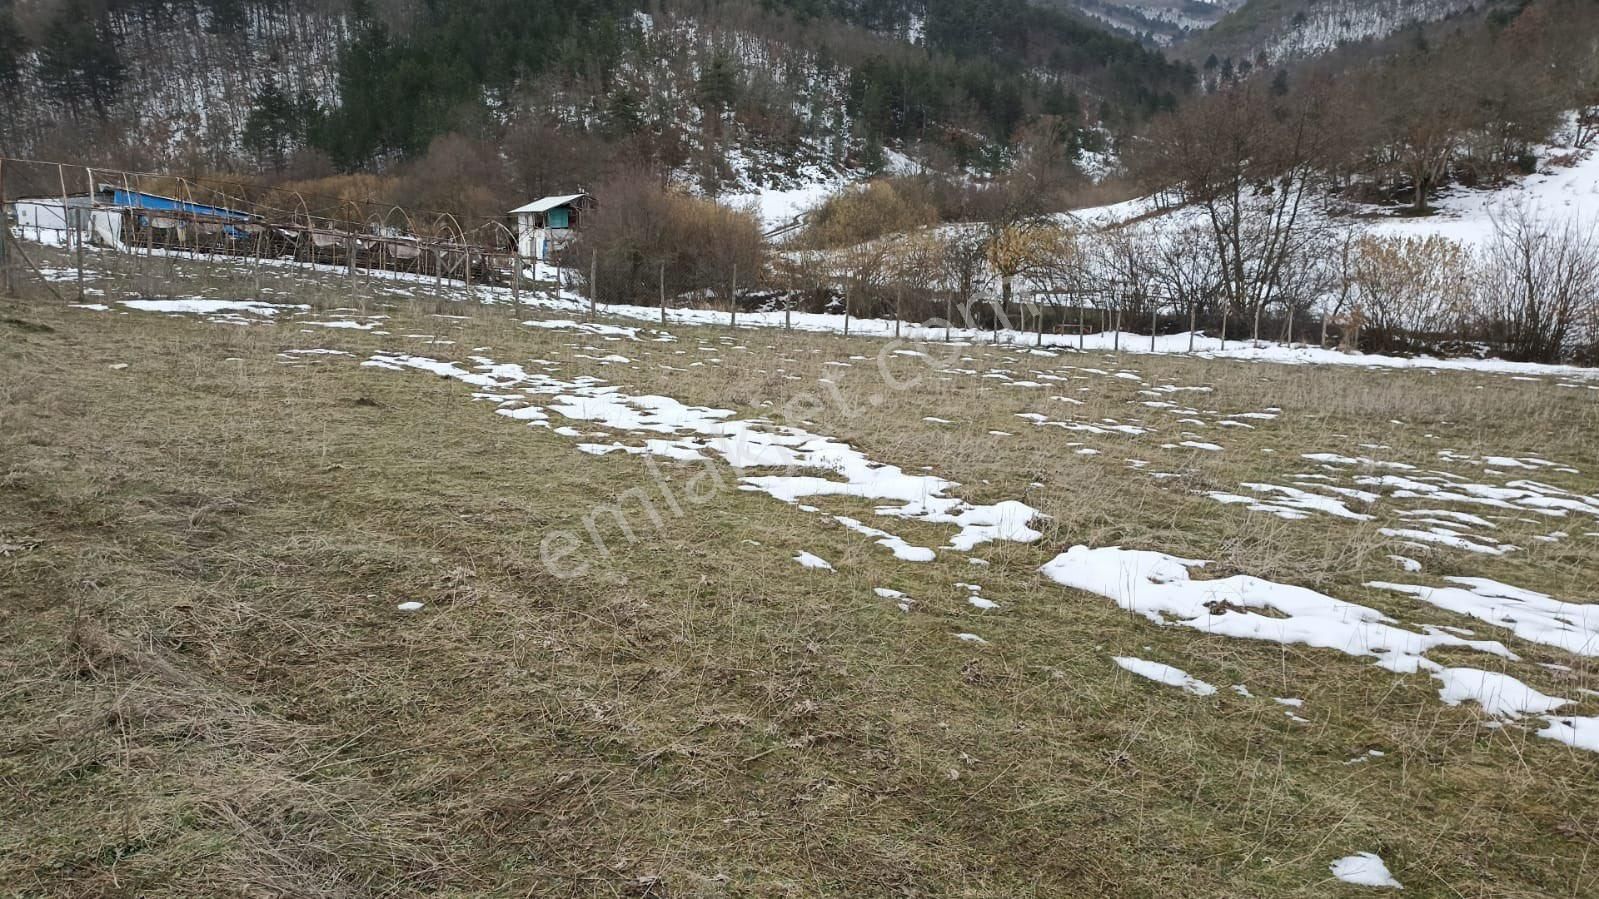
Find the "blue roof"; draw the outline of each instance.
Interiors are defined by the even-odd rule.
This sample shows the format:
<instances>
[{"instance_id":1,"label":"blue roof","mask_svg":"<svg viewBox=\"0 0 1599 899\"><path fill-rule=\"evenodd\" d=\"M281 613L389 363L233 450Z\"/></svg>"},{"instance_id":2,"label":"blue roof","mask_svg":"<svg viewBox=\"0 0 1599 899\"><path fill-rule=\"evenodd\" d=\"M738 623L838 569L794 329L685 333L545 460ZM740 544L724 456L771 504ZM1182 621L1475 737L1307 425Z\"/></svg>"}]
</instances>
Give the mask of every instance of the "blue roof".
<instances>
[{"instance_id":1,"label":"blue roof","mask_svg":"<svg viewBox=\"0 0 1599 899\"><path fill-rule=\"evenodd\" d=\"M252 215L223 207L207 204L192 202L109 185L102 185L101 191L111 193L113 205L162 211L172 211L246 221L255 217Z\"/></svg>"}]
</instances>

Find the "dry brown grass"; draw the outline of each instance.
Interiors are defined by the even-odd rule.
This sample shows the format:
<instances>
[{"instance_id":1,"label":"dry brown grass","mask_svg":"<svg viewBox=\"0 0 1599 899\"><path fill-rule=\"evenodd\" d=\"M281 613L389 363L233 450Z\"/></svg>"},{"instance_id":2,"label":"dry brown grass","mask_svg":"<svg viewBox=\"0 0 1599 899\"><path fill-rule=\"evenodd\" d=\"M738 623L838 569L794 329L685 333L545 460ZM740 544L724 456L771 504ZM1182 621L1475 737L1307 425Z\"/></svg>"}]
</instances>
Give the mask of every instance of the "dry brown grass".
<instances>
[{"instance_id":1,"label":"dry brown grass","mask_svg":"<svg viewBox=\"0 0 1599 899\"><path fill-rule=\"evenodd\" d=\"M1324 651L1196 637L1045 582L1035 568L1070 543L1150 547L1320 589L1432 623L1471 624L1359 586L1397 576L1373 523L1280 520L1216 504L1193 491L1282 478L1302 453L1387 443L1383 458L1434 465L1436 450L1546 454L1584 471L1562 482L1595 491L1594 393L1486 376L1309 369L1166 358L1030 357L1010 348L961 348L968 369L1134 368L1150 382L1213 386L1195 405L1231 413L1281 406L1282 419L1217 435L1222 454L1158 448L1177 428L1155 411L1134 408L1138 383L1097 376L1068 385L1081 408L967 375L941 380L913 357L887 363L923 384L874 407L876 342L754 331L675 328L677 343L617 343L520 327L509 309L417 301L372 292L359 301L342 280L273 273L265 285L322 310L351 305L391 315L389 335L91 313L26 298L0 305L0 611L0 886L17 895L1209 896L1340 896L1326 864L1349 851L1379 851L1414 896L1594 896L1599 759L1439 703L1432 684ZM933 564L906 564L828 521L737 490L633 543L614 539L610 562L573 581L552 578L539 563L539 539L647 477L638 457L580 455L564 438L507 422L453 381L360 368L344 357L279 365L284 348L403 349L460 360L482 345L498 360L546 359L644 391L766 415L832 377L846 403L813 406L807 425L911 470L926 464L980 501L1024 497L1052 516L1040 545L985 545L986 569L946 552ZM1433 552L1426 575L1474 573L1576 599L1590 598L1595 541L1574 538L1546 546L1505 525L1524 552L1490 560ZM1108 662L1112 653L1166 660L1218 685L1247 682L1260 699L1196 698L1128 677ZM1514 642L1527 660L1508 669L1546 691L1577 698L1599 675L1565 655ZM1081 420L1144 418L1162 431L1140 437L1073 435L1014 417L1032 411ZM250 292L252 281L174 265L174 279L226 296ZM954 582L976 580L1003 609L980 614ZM806 573L789 560L801 548L830 559L837 574ZM910 615L872 596L871 586L897 587L917 599ZM1290 722L1269 695L1305 696L1308 726ZM625 368L572 358L588 345L633 358ZM946 529L905 525L906 539L936 546ZM1128 457L1181 476L1160 482L1126 467ZM393 605L415 597L428 609L407 618ZM979 631L988 646L956 642L954 631ZM1387 756L1346 766L1371 747Z\"/></svg>"}]
</instances>

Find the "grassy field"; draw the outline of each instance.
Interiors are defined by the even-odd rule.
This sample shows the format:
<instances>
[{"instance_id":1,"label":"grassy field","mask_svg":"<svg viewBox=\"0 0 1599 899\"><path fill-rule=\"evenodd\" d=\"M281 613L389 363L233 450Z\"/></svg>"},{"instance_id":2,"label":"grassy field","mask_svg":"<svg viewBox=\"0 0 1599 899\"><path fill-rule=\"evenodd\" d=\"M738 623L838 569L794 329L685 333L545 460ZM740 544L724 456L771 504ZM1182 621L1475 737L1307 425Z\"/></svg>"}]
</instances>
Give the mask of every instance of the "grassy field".
<instances>
[{"instance_id":1,"label":"grassy field","mask_svg":"<svg viewBox=\"0 0 1599 899\"><path fill-rule=\"evenodd\" d=\"M1599 756L1534 735L1542 721L1499 723L1473 705L1446 706L1425 674L1397 675L1336 651L1212 636L1155 623L1040 576L1038 568L1071 545L1122 546L1216 561L1203 577L1247 573L1370 605L1410 627L1447 624L1507 643L1520 661L1446 648L1430 659L1506 672L1572 702L1562 713L1599 715L1599 672L1591 661L1365 583L1439 584L1445 575L1486 577L1574 602L1594 599L1599 520L1452 507L1493 518L1500 556L1383 536L1428 500L1348 505L1374 517L1287 519L1210 498L1323 470L1302 453L1368 457L1495 484L1526 476L1584 497L1599 491L1599 392L1566 378L1270 365L1188 358L907 345L770 331L672 327L673 341L521 326L541 313L351 288L339 279L271 273L267 299L314 307L240 325L187 315L73 309L35 288L0 305L0 896L108 896L1355 896L1371 891L1334 881L1328 863L1360 850L1379 853L1411 896L1599 896ZM822 515L731 487L625 535L609 524L581 576L556 577L540 548L551 532L586 534L585 516L642 484L685 489L700 465L577 451L575 439L500 416L459 380L358 365L377 352L521 363L780 422L846 441L873 459L955 480L967 501L1025 500L1044 514L1035 543L994 542L909 563ZM253 299L254 282L174 265L93 282L111 298L151 289ZM873 516L869 500L824 496L815 505L939 548L953 528ZM1123 672L1112 656L1158 659L1222 688L1203 698ZM1484 456L1545 457L1567 471L1486 473ZM1016 416L1144 428L1146 433L1069 431ZM827 559L834 572L800 567L801 550ZM999 607L973 607L967 582ZM908 612L873 588L904 592ZM306 324L348 320L371 330Z\"/></svg>"}]
</instances>

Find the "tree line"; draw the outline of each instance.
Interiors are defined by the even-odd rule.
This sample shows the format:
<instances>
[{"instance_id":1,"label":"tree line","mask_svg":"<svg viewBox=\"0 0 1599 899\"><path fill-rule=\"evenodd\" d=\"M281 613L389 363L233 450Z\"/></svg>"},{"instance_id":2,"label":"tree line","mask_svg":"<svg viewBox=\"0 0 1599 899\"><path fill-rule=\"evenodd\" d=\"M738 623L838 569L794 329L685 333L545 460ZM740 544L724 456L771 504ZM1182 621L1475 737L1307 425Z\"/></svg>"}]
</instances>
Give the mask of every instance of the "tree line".
<instances>
[{"instance_id":1,"label":"tree line","mask_svg":"<svg viewBox=\"0 0 1599 899\"><path fill-rule=\"evenodd\" d=\"M1076 221L1037 201L1045 178L1021 160L1003 180L976 186L934 176L890 178L842 192L813 209L803 238L768 266L777 281L797 279L810 287L785 296L859 315L926 317L979 300L1010 321L1024 300L1035 308L1034 326L1071 327L1069 309L1088 309L1131 330L1200 328L1213 335L1319 342L1382 352L1490 353L1533 362L1599 358L1599 249L1591 225L1523 206L1501 208L1477 243L1391 235L1367 226L1369 216L1424 216L1442 189L1504 184L1532 169L1539 146L1558 137L1579 148L1591 145L1599 128L1599 61L1593 3L1547 0L1422 44L1410 41L1387 55L1367 55L1232 78L1152 122L1133 139L1127 162L1152 199L1133 221ZM641 286L629 299L646 302L653 296Z\"/></svg>"}]
</instances>

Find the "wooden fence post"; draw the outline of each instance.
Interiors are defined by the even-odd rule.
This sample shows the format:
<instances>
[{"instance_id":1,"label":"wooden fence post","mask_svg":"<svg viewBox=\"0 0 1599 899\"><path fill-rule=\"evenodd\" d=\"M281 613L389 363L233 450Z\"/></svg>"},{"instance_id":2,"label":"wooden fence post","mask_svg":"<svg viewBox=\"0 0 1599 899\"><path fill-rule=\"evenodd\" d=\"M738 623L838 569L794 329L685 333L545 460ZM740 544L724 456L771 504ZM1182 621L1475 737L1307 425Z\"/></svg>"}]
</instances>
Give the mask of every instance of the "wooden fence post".
<instances>
[{"instance_id":1,"label":"wooden fence post","mask_svg":"<svg viewBox=\"0 0 1599 899\"><path fill-rule=\"evenodd\" d=\"M662 261L659 267L659 291L660 313L660 322L663 326L667 324L667 300L665 282L666 263Z\"/></svg>"},{"instance_id":2,"label":"wooden fence post","mask_svg":"<svg viewBox=\"0 0 1599 899\"><path fill-rule=\"evenodd\" d=\"M591 266L589 286L589 320L593 322L597 313L597 249L591 251Z\"/></svg>"},{"instance_id":3,"label":"wooden fence post","mask_svg":"<svg viewBox=\"0 0 1599 899\"><path fill-rule=\"evenodd\" d=\"M267 226L262 225L257 232L254 250L254 257L252 263L252 274L255 296L258 301L261 297L260 266L263 249L263 243L267 236Z\"/></svg>"}]
</instances>

